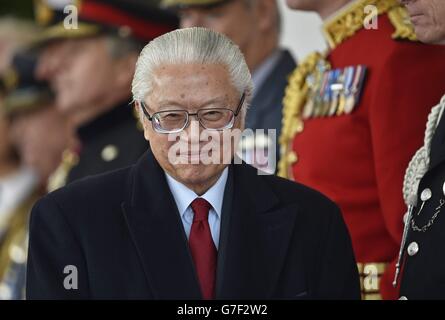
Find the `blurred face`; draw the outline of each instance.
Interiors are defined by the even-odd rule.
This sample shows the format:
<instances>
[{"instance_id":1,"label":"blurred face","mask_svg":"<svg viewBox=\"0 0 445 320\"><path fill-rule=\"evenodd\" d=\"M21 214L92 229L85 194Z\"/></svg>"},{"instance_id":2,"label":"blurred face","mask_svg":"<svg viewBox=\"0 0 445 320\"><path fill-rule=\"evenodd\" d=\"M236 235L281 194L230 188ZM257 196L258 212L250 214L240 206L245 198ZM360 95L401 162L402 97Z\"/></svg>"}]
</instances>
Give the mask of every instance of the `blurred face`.
<instances>
[{"instance_id":1,"label":"blurred face","mask_svg":"<svg viewBox=\"0 0 445 320\"><path fill-rule=\"evenodd\" d=\"M56 103L58 108L66 113L70 113L83 112L82 108L90 108L95 105L102 105L110 90L113 90L114 79L117 77L114 66L113 59L109 53L107 45L106 38L92 38L73 40L65 40L57 42L44 49L39 61L37 72L38 77L49 81L56 94Z\"/></svg>"},{"instance_id":2,"label":"blurred face","mask_svg":"<svg viewBox=\"0 0 445 320\"><path fill-rule=\"evenodd\" d=\"M242 121L242 112L235 118L232 130L228 129L221 131L207 131L200 126L195 116L190 116L190 123L178 137L172 139L172 135L158 133L153 130L152 124L145 116L143 120L145 136L149 142L154 155L161 167L170 175L199 194L204 193L209 187L215 183L228 163L223 163L223 157L230 160L233 155L233 145L223 143L223 134L232 133L234 129L240 129ZM166 65L155 70L152 90L145 100L146 109L150 115L160 111L183 110L194 113L201 109L228 108L235 111L239 103L241 97L231 82L226 68L220 65L186 64L188 65ZM209 156L217 156L215 163L207 164L202 160L203 154L208 155L206 149L209 145L209 141L218 141L218 148L213 155L211 151ZM178 144L188 147L182 150L177 149ZM182 163L174 163L179 159Z\"/></svg>"},{"instance_id":3,"label":"blurred face","mask_svg":"<svg viewBox=\"0 0 445 320\"><path fill-rule=\"evenodd\" d=\"M57 167L60 162L62 152L67 146L70 131L64 117L59 112L56 108L50 106L41 110L16 116L13 121L11 126L12 140L17 149L24 164L34 169L45 182L49 176Z\"/></svg>"},{"instance_id":4,"label":"blurred face","mask_svg":"<svg viewBox=\"0 0 445 320\"><path fill-rule=\"evenodd\" d=\"M233 0L217 6L206 8L189 8L180 11L180 22L181 28L196 27L205 27L224 34L237 44L245 54L247 51L252 39L254 39L258 31L258 23L256 23L256 13L253 9L254 4L250 5L244 0Z\"/></svg>"},{"instance_id":5,"label":"blurred face","mask_svg":"<svg viewBox=\"0 0 445 320\"><path fill-rule=\"evenodd\" d=\"M401 2L405 5L410 16L411 21L414 26L416 34L420 41L427 43L438 44L445 44L445 0L402 0Z\"/></svg>"}]
</instances>

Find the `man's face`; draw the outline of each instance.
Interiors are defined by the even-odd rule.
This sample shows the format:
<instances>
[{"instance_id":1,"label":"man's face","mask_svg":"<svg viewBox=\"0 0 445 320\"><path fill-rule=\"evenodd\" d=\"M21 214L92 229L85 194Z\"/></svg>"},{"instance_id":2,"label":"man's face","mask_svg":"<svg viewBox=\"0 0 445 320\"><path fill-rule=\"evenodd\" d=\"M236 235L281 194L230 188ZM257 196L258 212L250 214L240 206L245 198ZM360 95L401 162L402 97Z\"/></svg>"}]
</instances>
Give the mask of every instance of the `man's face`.
<instances>
[{"instance_id":1,"label":"man's face","mask_svg":"<svg viewBox=\"0 0 445 320\"><path fill-rule=\"evenodd\" d=\"M44 50L39 60L39 64L37 70L37 76L42 79L48 80L56 94L56 104L64 113L73 113L80 112L79 108L89 108L97 104L101 104L102 100L106 97L108 91L113 90L112 81L115 77L113 60L108 51L106 40L104 37L75 40L63 40L53 44Z\"/></svg>"},{"instance_id":2,"label":"man's face","mask_svg":"<svg viewBox=\"0 0 445 320\"><path fill-rule=\"evenodd\" d=\"M420 41L427 43L438 44L445 44L445 0L402 0L402 2L406 7L409 13L411 21L414 26L416 34Z\"/></svg>"},{"instance_id":3,"label":"man's face","mask_svg":"<svg viewBox=\"0 0 445 320\"><path fill-rule=\"evenodd\" d=\"M217 6L208 8L203 7L199 8L194 7L186 9L180 10L180 24L181 28L196 27L204 27L218 32L224 34L237 44L244 53L247 51L250 41L258 31L257 27L255 11L252 7L256 4L249 5L245 0L233 0Z\"/></svg>"},{"instance_id":4,"label":"man's face","mask_svg":"<svg viewBox=\"0 0 445 320\"><path fill-rule=\"evenodd\" d=\"M152 123L144 117L143 121L145 136L150 143L154 155L161 167L169 174L177 180L195 190L217 180L223 170L228 165L222 159L232 159L235 142L231 146L231 138L227 144L223 139L223 135L233 133L233 129L240 129L242 122L242 112L236 117L232 130L216 131L205 131L194 116L190 116L190 124L177 139L172 139L171 135L158 133L153 130ZM203 108L228 108L235 111L240 101L240 95L231 82L226 68L216 64L205 65L199 64L182 64L180 65L167 65L157 68L154 73L152 90L145 100L146 107L150 115L156 112L170 110L185 110L190 113L194 113ZM210 152L211 158L216 156L218 160L211 164L203 164L202 157L210 154L205 151L205 145L209 146L209 141L218 141L217 148ZM178 143L188 147L184 150L177 150ZM179 159L188 163L179 164L173 162Z\"/></svg>"},{"instance_id":5,"label":"man's face","mask_svg":"<svg viewBox=\"0 0 445 320\"><path fill-rule=\"evenodd\" d=\"M11 133L13 143L17 149L23 163L32 168L44 179L47 179L50 174L55 170L61 159L62 152L67 146L70 132L65 119L56 108L50 106L41 110L16 116L13 120L11 126Z\"/></svg>"}]
</instances>

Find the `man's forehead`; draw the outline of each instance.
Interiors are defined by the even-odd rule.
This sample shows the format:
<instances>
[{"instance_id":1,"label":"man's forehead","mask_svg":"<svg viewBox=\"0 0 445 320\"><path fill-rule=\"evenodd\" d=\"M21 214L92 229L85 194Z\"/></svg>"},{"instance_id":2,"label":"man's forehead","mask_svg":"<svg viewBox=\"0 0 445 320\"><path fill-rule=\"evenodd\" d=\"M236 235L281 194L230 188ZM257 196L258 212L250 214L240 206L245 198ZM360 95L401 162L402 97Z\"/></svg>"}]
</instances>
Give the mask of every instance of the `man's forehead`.
<instances>
[{"instance_id":1,"label":"man's forehead","mask_svg":"<svg viewBox=\"0 0 445 320\"><path fill-rule=\"evenodd\" d=\"M161 85L152 89L146 99L146 103L156 105L162 108L164 106L171 107L169 106L200 107L210 105L226 105L233 101L237 98L237 92L230 87L220 86L214 86L211 88L206 88L202 86L191 84L193 85L176 86Z\"/></svg>"},{"instance_id":2,"label":"man's forehead","mask_svg":"<svg viewBox=\"0 0 445 320\"><path fill-rule=\"evenodd\" d=\"M177 84L177 82L170 82L166 83L158 83L158 85L152 87L152 89L149 94L151 100L159 102L168 100L185 102L186 101L192 103L195 101L226 101L232 99L232 96L236 96L236 91L227 86L219 86L215 85L211 86L205 86L199 83L201 82L189 83L185 82L182 84Z\"/></svg>"},{"instance_id":3,"label":"man's forehead","mask_svg":"<svg viewBox=\"0 0 445 320\"><path fill-rule=\"evenodd\" d=\"M71 50L75 49L75 48L89 43L94 44L99 43L101 37L84 37L86 38L72 39L65 39L57 40L49 44L44 48L44 52L49 53L66 53Z\"/></svg>"},{"instance_id":4,"label":"man's forehead","mask_svg":"<svg viewBox=\"0 0 445 320\"><path fill-rule=\"evenodd\" d=\"M154 87L159 86L170 86L188 88L193 88L196 86L200 86L202 90L208 87L226 85L230 83L230 77L226 67L218 64L176 64L174 65L166 65L159 67L154 70L152 78Z\"/></svg>"},{"instance_id":5,"label":"man's forehead","mask_svg":"<svg viewBox=\"0 0 445 320\"><path fill-rule=\"evenodd\" d=\"M58 55L67 53L73 45L70 40L58 40L53 42L52 42L45 46L41 52L42 53L42 57L50 57Z\"/></svg>"},{"instance_id":6,"label":"man's forehead","mask_svg":"<svg viewBox=\"0 0 445 320\"><path fill-rule=\"evenodd\" d=\"M195 95L189 95L186 93L180 93L180 94L168 96L162 95L154 95L154 100L156 100L158 104L163 105L169 105L180 104L186 101L191 101L196 100L200 103L207 104L226 103L230 95L222 93L218 93L211 95L207 95L199 96L197 99Z\"/></svg>"}]
</instances>

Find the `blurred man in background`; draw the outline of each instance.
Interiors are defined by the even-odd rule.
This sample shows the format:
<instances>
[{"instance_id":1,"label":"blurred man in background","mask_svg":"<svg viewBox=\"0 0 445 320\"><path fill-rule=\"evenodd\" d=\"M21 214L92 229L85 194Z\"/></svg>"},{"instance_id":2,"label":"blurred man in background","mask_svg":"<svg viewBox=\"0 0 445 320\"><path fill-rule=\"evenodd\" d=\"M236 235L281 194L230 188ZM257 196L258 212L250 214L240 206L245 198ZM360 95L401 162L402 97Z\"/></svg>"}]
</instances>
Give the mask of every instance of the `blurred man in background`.
<instances>
[{"instance_id":1,"label":"blurred man in background","mask_svg":"<svg viewBox=\"0 0 445 320\"><path fill-rule=\"evenodd\" d=\"M2 91L2 99L0 103L0 156L0 231L0 299L19 299L24 298L24 291L26 268L28 237L28 221L30 210L36 200L45 194L47 178L56 168L61 159L62 152L67 146L73 132L68 125L65 118L53 107L53 97L47 85L33 78L36 59L28 54L20 53L14 56L11 66L1 75ZM12 77L17 80L11 82Z\"/></svg>"},{"instance_id":2,"label":"blurred man in background","mask_svg":"<svg viewBox=\"0 0 445 320\"><path fill-rule=\"evenodd\" d=\"M226 35L239 46L245 57L253 76L254 88L254 97L246 118L246 128L253 129L265 129L265 136L260 133L255 136L255 140L248 139L244 141L243 152L243 158L248 162L269 172L275 172L275 164L260 164L266 160L255 158L255 148L263 148L269 153L268 143L272 142L267 135L267 129L276 129L276 138L273 142L277 152L273 152L268 156L275 156L277 162L279 157L278 139L281 130L282 110L282 101L288 76L296 66L293 58L289 51L279 48L279 43L281 27L281 19L276 0L162 0L162 6L178 11L180 19L180 25L184 28L197 26L208 28Z\"/></svg>"},{"instance_id":3,"label":"blurred man in background","mask_svg":"<svg viewBox=\"0 0 445 320\"><path fill-rule=\"evenodd\" d=\"M285 99L283 128L280 143L283 152L279 169L280 175L308 185L324 193L340 206L352 237L352 241L360 272L364 299L397 298L399 294L392 284L402 230L405 207L400 194L406 166L415 150L421 145L421 137L430 106L436 104L445 90L443 78L445 71L445 48L418 43L406 12L397 0L287 0L287 4L294 9L316 11L324 20L323 31L330 48L327 56L315 52L302 62L289 79L289 84Z\"/></svg>"},{"instance_id":4,"label":"blurred man in background","mask_svg":"<svg viewBox=\"0 0 445 320\"><path fill-rule=\"evenodd\" d=\"M10 138L10 120L5 113L4 106L9 92L17 87L19 80L17 74L11 66L15 52L28 45L35 33L30 22L17 17L17 12L11 10L2 4L0 22L0 299L18 299L24 297L23 287L24 283L24 269L12 276L6 274L12 261L16 261L24 267L26 260L26 248L10 246L10 239L21 232L23 224L18 222L19 228L16 228L16 217L20 220L23 216L22 212L29 213L32 206L37 197L34 191L38 183L35 173L29 168L22 165L18 154Z\"/></svg>"},{"instance_id":5,"label":"blurred man in background","mask_svg":"<svg viewBox=\"0 0 445 320\"><path fill-rule=\"evenodd\" d=\"M24 215L29 213L34 203L39 197L34 193L37 183L37 179L33 171L28 168L22 167L18 156L9 138L9 132L10 124L4 112L0 111L0 299L19 299L24 297L22 290L24 285L16 285L18 282L24 282L24 274L11 277L7 275L7 271L13 260L24 266L26 261L26 249L20 241L20 246L14 246L13 252L9 253L11 238L17 234L15 226L17 224L16 219L22 220ZM18 225L21 233L23 224L19 221Z\"/></svg>"},{"instance_id":6,"label":"blurred man in background","mask_svg":"<svg viewBox=\"0 0 445 320\"><path fill-rule=\"evenodd\" d=\"M56 175L52 179L51 190L64 184L86 176L96 174L130 165L146 150L147 145L140 133L131 106L131 81L138 55L143 45L155 37L173 29L178 25L174 17L150 6L144 1L98 1L89 0L81 2L78 8L78 27L70 29L66 27L67 16L62 13L67 1L56 8L51 8L41 0L37 16L39 22L48 24L40 38L41 55L37 72L38 77L49 81L56 95L56 103L58 108L69 117L77 129L80 143L75 149L65 152L63 161ZM48 15L48 11L54 14Z\"/></svg>"}]
</instances>

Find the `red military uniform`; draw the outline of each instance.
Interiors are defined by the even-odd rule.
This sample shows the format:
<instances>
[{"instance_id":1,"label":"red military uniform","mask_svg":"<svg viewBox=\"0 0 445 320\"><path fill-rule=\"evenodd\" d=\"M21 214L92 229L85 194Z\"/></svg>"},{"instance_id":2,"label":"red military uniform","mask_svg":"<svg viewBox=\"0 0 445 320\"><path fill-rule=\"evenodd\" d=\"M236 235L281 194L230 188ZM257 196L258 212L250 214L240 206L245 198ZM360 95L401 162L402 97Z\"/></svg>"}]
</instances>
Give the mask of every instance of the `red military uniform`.
<instances>
[{"instance_id":1,"label":"red military uniform","mask_svg":"<svg viewBox=\"0 0 445 320\"><path fill-rule=\"evenodd\" d=\"M324 24L324 30L331 49L326 58L317 54L312 55L297 68L290 78L284 102L283 132L281 137L282 159L280 163L280 175L297 181L321 191L340 206L351 235L356 258L362 273L363 299L397 298L397 290L391 286L403 228L402 218L406 210L402 195L402 183L406 167L416 150L422 145L427 114L445 92L445 47L426 45L415 41L412 27L407 24L403 11L397 0L361 0L353 2ZM377 29L366 29L364 25L366 6L372 4L378 9ZM348 80L348 70L356 74L357 92L352 97L353 104L345 109L346 92L353 87L354 77ZM324 106L313 102L319 96L327 96L328 104ZM323 70L339 70L332 78L323 76ZM377 269L379 274L378 286L373 285L371 277ZM333 85L330 95L322 88L329 88L329 84ZM339 92L335 95L332 90Z\"/></svg>"}]
</instances>

